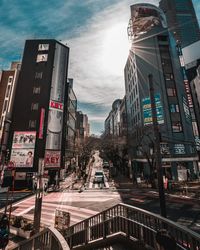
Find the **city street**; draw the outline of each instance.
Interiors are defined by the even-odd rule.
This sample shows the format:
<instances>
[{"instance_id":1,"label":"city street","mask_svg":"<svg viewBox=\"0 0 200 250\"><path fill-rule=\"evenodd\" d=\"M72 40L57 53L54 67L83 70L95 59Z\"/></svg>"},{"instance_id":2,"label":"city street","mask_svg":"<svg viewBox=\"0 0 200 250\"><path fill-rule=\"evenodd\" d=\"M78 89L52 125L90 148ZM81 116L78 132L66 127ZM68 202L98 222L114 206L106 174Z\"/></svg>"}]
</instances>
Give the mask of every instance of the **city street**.
<instances>
[{"instance_id":1,"label":"city street","mask_svg":"<svg viewBox=\"0 0 200 250\"><path fill-rule=\"evenodd\" d=\"M47 226L54 225L55 211L57 209L69 212L70 214L70 226L91 216L96 214L101 211L113 206L121 202L125 203L148 210L157 214L159 214L159 201L158 192L150 188L138 187L134 187L131 181L126 177L120 174L116 177L108 181L106 177L103 186L99 184L93 184L94 174L96 170L102 169L102 160L99 156L97 151L94 156L94 160L90 166L90 172L88 181L80 193L82 185L81 181L75 183L72 188L71 182L72 180L72 175L69 175L64 182L61 182L61 188L59 192L52 192L48 193L43 196L41 224ZM168 218L183 225L188 227L193 230L200 232L200 200L174 194L167 194L166 197L167 212ZM33 220L35 203L35 196L33 195L14 204L12 210L12 215L20 216ZM20 195L18 193L14 195Z\"/></svg>"}]
</instances>

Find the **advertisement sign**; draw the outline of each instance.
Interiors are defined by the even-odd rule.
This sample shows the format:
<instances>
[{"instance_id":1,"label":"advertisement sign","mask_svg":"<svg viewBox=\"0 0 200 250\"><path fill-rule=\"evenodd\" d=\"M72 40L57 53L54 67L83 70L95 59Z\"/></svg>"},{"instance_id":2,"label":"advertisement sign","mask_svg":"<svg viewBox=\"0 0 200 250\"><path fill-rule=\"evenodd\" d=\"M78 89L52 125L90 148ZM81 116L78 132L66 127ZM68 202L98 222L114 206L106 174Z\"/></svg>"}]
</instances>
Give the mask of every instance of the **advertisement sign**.
<instances>
[{"instance_id":1,"label":"advertisement sign","mask_svg":"<svg viewBox=\"0 0 200 250\"><path fill-rule=\"evenodd\" d=\"M185 169L179 169L177 170L178 176L178 181L186 181L187 179L187 170Z\"/></svg>"},{"instance_id":2,"label":"advertisement sign","mask_svg":"<svg viewBox=\"0 0 200 250\"><path fill-rule=\"evenodd\" d=\"M56 167L56 168L60 167L61 152L60 151L56 151L46 150L45 155L45 167L47 168L51 167L49 168Z\"/></svg>"},{"instance_id":3,"label":"advertisement sign","mask_svg":"<svg viewBox=\"0 0 200 250\"><path fill-rule=\"evenodd\" d=\"M35 149L12 149L11 154L11 161L13 161L15 165L16 169L18 167L33 167L34 150Z\"/></svg>"},{"instance_id":4,"label":"advertisement sign","mask_svg":"<svg viewBox=\"0 0 200 250\"><path fill-rule=\"evenodd\" d=\"M34 131L17 131L15 132L14 132L12 148L19 149L27 149L32 148L32 150L35 146L36 136L36 132Z\"/></svg>"},{"instance_id":5,"label":"advertisement sign","mask_svg":"<svg viewBox=\"0 0 200 250\"><path fill-rule=\"evenodd\" d=\"M49 108L51 109L55 109L58 110L63 111L63 104L52 100L50 100Z\"/></svg>"},{"instance_id":6,"label":"advertisement sign","mask_svg":"<svg viewBox=\"0 0 200 250\"><path fill-rule=\"evenodd\" d=\"M51 86L50 99L48 115L47 133L46 142L46 149L49 150L61 151L62 136L63 118L63 114L65 87L66 75L62 72L66 72L67 63L68 57L68 49L65 48L59 44L56 44L56 48L55 53L53 66L54 68L52 76Z\"/></svg>"},{"instance_id":7,"label":"advertisement sign","mask_svg":"<svg viewBox=\"0 0 200 250\"><path fill-rule=\"evenodd\" d=\"M165 28L167 27L166 19L163 12L159 9L153 6L151 6L143 4L138 4L131 6L132 26L134 35L137 37L153 29L153 27L158 26Z\"/></svg>"},{"instance_id":8,"label":"advertisement sign","mask_svg":"<svg viewBox=\"0 0 200 250\"><path fill-rule=\"evenodd\" d=\"M187 100L183 95L183 106L186 119L187 122L191 123L191 117L189 107L187 101Z\"/></svg>"},{"instance_id":9,"label":"advertisement sign","mask_svg":"<svg viewBox=\"0 0 200 250\"><path fill-rule=\"evenodd\" d=\"M186 154L185 149L185 145L183 144L175 144L174 147L174 153L177 154Z\"/></svg>"},{"instance_id":10,"label":"advertisement sign","mask_svg":"<svg viewBox=\"0 0 200 250\"><path fill-rule=\"evenodd\" d=\"M38 47L38 51L44 51L49 50L49 44L39 44Z\"/></svg>"},{"instance_id":11,"label":"advertisement sign","mask_svg":"<svg viewBox=\"0 0 200 250\"><path fill-rule=\"evenodd\" d=\"M145 97L147 98L142 99L143 107L144 125L148 125L152 124L152 115L151 104L150 97ZM156 94L155 97L155 101L157 117L158 124L163 124L164 122L163 112L163 108L161 102L160 94Z\"/></svg>"},{"instance_id":12,"label":"advertisement sign","mask_svg":"<svg viewBox=\"0 0 200 250\"><path fill-rule=\"evenodd\" d=\"M48 57L48 54L38 54L37 57L36 62L43 62L47 61Z\"/></svg>"}]
</instances>

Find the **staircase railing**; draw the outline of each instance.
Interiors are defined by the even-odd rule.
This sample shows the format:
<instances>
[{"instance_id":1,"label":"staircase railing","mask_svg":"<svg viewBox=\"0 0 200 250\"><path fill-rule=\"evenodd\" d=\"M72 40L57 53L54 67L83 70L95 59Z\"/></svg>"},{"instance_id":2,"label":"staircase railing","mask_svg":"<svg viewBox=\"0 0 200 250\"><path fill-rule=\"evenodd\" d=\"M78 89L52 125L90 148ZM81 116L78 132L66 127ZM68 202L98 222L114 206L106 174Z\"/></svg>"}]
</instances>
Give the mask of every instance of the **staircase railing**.
<instances>
[{"instance_id":1,"label":"staircase railing","mask_svg":"<svg viewBox=\"0 0 200 250\"><path fill-rule=\"evenodd\" d=\"M200 235L180 225L162 217L153 213L135 207L120 203L117 205L89 218L74 225L70 227L64 232L64 236L68 243L71 249L75 248L79 246L83 246L101 239L105 239L117 233L121 233L125 236L130 239L135 240L147 245L153 249L157 248L156 247L155 237L156 233L159 229L167 229L174 237L177 243L178 249L193 250L200 250Z\"/></svg>"},{"instance_id":2,"label":"staircase railing","mask_svg":"<svg viewBox=\"0 0 200 250\"><path fill-rule=\"evenodd\" d=\"M70 250L70 249L65 239L64 238L55 228L52 227L44 229L41 233L36 234L29 239L22 242L17 246L13 248L8 248L11 250L29 250L36 249L55 250Z\"/></svg>"}]
</instances>

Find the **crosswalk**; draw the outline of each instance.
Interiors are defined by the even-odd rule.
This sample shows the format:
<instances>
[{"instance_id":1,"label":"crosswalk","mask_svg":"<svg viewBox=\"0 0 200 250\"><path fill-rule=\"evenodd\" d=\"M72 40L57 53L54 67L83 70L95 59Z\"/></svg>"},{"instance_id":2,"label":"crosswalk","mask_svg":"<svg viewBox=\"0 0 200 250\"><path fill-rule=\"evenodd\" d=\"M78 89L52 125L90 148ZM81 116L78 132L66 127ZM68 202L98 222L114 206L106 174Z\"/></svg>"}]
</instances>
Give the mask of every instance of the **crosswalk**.
<instances>
[{"instance_id":1,"label":"crosswalk","mask_svg":"<svg viewBox=\"0 0 200 250\"><path fill-rule=\"evenodd\" d=\"M64 192L60 193L51 193L43 197L42 207L41 220L41 224L45 226L50 226L54 225L55 217L55 213L56 209L68 212L70 213L70 226L92 216L98 213L98 211L82 207L81 206L81 202L89 203L102 202L108 202L113 199L119 198L119 194L114 193L109 196L105 196L105 193L100 192L96 193L84 192L81 194L74 192ZM19 216L19 215L31 220L34 218L35 198L34 196L28 198L13 205L12 215ZM79 204L78 206L72 205L75 203Z\"/></svg>"}]
</instances>

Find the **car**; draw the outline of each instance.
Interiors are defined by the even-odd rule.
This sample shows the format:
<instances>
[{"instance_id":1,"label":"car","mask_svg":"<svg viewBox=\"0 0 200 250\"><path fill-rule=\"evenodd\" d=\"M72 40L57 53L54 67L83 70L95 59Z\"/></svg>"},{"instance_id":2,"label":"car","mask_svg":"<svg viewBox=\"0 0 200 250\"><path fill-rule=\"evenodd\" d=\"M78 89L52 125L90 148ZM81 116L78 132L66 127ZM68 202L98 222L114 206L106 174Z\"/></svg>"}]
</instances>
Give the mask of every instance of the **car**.
<instances>
[{"instance_id":1,"label":"car","mask_svg":"<svg viewBox=\"0 0 200 250\"><path fill-rule=\"evenodd\" d=\"M103 183L104 181L104 175L103 171L99 170L95 172L94 178L94 182L97 183Z\"/></svg>"},{"instance_id":2,"label":"car","mask_svg":"<svg viewBox=\"0 0 200 250\"><path fill-rule=\"evenodd\" d=\"M110 165L109 162L105 161L103 163L103 168L109 168Z\"/></svg>"}]
</instances>

